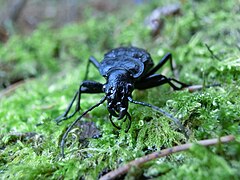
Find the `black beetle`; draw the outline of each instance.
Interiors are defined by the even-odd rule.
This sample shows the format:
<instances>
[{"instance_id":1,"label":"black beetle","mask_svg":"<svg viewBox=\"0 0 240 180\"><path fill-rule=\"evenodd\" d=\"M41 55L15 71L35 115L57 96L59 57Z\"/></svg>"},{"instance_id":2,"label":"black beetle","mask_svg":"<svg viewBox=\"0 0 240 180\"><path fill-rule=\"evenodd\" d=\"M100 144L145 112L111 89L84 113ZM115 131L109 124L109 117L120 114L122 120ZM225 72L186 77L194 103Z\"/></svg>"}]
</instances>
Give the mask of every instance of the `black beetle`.
<instances>
[{"instance_id":1,"label":"black beetle","mask_svg":"<svg viewBox=\"0 0 240 180\"><path fill-rule=\"evenodd\" d=\"M169 78L160 74L155 74L158 69L160 68L169 60L171 65L171 69L173 70L172 61L172 55L169 53L165 55L155 67L152 59L149 53L143 49L135 47L118 47L120 48L113 49L104 55L104 59L99 63L93 56L89 58L85 79L81 84L68 107L62 115L54 120L58 123L72 117L80 110L80 101L81 93L105 93L105 96L100 101L100 102L89 108L70 125L63 136L61 142L62 155L64 156L64 146L66 137L75 124L85 115L90 111L101 104L107 99L107 108L109 112L109 118L114 127L120 129L112 120L113 116L118 118L119 120L125 118L124 122L128 118L130 122L126 131L127 132L131 125L131 117L128 111L128 102L150 107L155 110L165 115L173 120L185 134L184 128L178 120L170 114L159 108L148 103L136 101L132 99L132 93L134 89L142 90L158 86L167 83L175 90L179 90L188 86L188 85L173 78ZM106 79L106 83L102 84L98 82L87 80L88 70L91 62L99 71L102 76ZM73 104L76 99L77 99L76 107L74 112L68 116L70 110Z\"/></svg>"}]
</instances>

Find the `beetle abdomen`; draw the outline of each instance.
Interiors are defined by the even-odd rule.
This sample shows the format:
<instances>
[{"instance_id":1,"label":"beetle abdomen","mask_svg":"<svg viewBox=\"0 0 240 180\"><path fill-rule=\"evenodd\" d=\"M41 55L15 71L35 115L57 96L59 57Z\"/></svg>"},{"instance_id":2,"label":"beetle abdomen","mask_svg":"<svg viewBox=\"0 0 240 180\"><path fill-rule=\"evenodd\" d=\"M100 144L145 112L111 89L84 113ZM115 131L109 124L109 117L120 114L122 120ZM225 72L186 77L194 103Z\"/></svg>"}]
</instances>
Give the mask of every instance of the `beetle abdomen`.
<instances>
[{"instance_id":1,"label":"beetle abdomen","mask_svg":"<svg viewBox=\"0 0 240 180\"><path fill-rule=\"evenodd\" d=\"M102 67L100 71L101 75L106 76L110 70L115 69L124 69L130 72L134 78L138 78L145 74L153 66L153 62L151 57L149 53L143 49L138 48L134 47L121 47L112 50L105 54L104 57L103 61L100 63Z\"/></svg>"}]
</instances>

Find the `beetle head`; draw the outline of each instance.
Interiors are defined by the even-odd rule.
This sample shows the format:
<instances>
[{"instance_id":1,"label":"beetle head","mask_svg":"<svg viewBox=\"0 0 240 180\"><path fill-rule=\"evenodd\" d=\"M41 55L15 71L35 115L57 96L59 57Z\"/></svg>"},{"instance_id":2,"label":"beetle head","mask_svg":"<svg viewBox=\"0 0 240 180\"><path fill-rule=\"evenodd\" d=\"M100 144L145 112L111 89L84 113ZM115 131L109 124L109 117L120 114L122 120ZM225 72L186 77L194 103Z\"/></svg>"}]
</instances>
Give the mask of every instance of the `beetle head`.
<instances>
[{"instance_id":1,"label":"beetle head","mask_svg":"<svg viewBox=\"0 0 240 180\"><path fill-rule=\"evenodd\" d=\"M104 86L103 88L107 98L107 107L109 112L112 116L117 117L120 119L124 118L127 113L128 107L128 97L131 97L132 92L134 88L133 89L133 84L131 75L126 70L122 69L115 69L111 71L110 71L107 77L107 82Z\"/></svg>"}]
</instances>

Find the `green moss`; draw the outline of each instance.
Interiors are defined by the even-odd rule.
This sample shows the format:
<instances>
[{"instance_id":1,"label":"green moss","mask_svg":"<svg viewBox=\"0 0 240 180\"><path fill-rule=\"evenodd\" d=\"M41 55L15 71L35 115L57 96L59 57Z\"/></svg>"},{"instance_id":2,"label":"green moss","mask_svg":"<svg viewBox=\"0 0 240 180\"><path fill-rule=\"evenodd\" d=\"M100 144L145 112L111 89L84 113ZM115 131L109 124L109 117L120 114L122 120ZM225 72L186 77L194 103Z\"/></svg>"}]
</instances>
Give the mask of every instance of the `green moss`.
<instances>
[{"instance_id":1,"label":"green moss","mask_svg":"<svg viewBox=\"0 0 240 180\"><path fill-rule=\"evenodd\" d=\"M147 176L154 177L160 175L162 179L172 179L176 178L179 179L192 179L192 178L201 180L202 179L210 179L208 178L215 179L237 179L237 177L236 170L232 169L229 165L227 161L223 158L219 156L200 146L196 145L191 148L191 150L185 155L189 157L187 158L183 158L185 159L184 163L182 163L176 162L176 160L171 163L166 163L160 162L158 167L156 164L153 168L149 168L149 170L144 174ZM176 155L175 159L179 158Z\"/></svg>"},{"instance_id":2,"label":"green moss","mask_svg":"<svg viewBox=\"0 0 240 180\"><path fill-rule=\"evenodd\" d=\"M215 179L239 179L240 141L239 131L240 103L239 98L240 54L238 48L239 33L237 24L239 17L234 0L221 2L211 0L199 2L186 2L182 4L182 16L165 17L165 24L160 36L155 39L151 38L148 31L144 26L143 21L146 16L157 3L155 2L134 8L130 17L120 11L117 18L109 14L105 17L91 17L87 15L88 19L80 24L72 24L57 30L52 30L46 25L42 25L28 37L12 36L6 45L1 45L0 49L1 65L8 66L14 64L14 68L4 81L11 81L11 77L36 77L25 83L15 91L7 96L2 97L0 103L0 139L0 177L4 179L63 179L78 179L84 177L88 179L96 179L101 175L147 153L186 142L184 135L177 131L176 126L167 118L147 108L138 105L130 104L129 111L132 117L132 126L128 133L123 132L127 127L128 123L116 122L123 127L120 131L116 130L109 121L105 103L88 114L82 121L94 122L95 126L100 130L102 136L96 139L88 138L79 142L78 136L82 128L76 127L70 132L66 142L66 159L60 158L59 142L68 125L75 119L73 118L59 125L54 124L53 120L64 111L84 77L87 60L91 54L101 61L105 52L110 49L122 45L134 45L148 49L156 63L167 52L172 52L177 65L180 80L190 84L201 84L205 85L220 84L220 86L208 88L192 93L185 91L171 91L170 87L166 85L144 91L135 91L133 95L134 99L145 101L160 107L177 117L191 132L189 141L217 137L228 134L236 135L236 142L209 148L195 146L189 151L176 154L150 162L140 168L132 169L126 178L131 178L135 176L151 178L180 179L204 179L208 178ZM83 94L80 107L84 110L100 100L101 94L91 95ZM104 82L95 68L91 67L89 79ZM206 43L218 58L214 58L205 45ZM172 76L166 65L163 71Z\"/></svg>"}]
</instances>

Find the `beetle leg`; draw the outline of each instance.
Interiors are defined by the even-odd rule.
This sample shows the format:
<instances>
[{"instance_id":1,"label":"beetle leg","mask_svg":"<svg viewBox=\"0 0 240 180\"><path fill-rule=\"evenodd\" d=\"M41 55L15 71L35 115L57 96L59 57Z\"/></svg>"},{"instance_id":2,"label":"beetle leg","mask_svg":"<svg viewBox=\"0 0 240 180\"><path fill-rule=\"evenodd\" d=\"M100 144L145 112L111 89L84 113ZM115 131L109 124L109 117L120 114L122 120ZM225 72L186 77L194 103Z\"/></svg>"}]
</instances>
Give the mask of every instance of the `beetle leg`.
<instances>
[{"instance_id":1,"label":"beetle leg","mask_svg":"<svg viewBox=\"0 0 240 180\"><path fill-rule=\"evenodd\" d=\"M85 74L84 79L85 80L87 80L88 76L89 68L91 62L98 70L100 66L100 63L92 56L91 56L88 61L88 62Z\"/></svg>"},{"instance_id":2,"label":"beetle leg","mask_svg":"<svg viewBox=\"0 0 240 180\"><path fill-rule=\"evenodd\" d=\"M159 74L152 74L154 75L150 75L150 76L135 83L135 88L141 90L142 90L158 86L168 83L174 90L179 90L184 88L190 86L177 80L173 78L167 78L166 76ZM174 85L177 84L178 86Z\"/></svg>"},{"instance_id":3,"label":"beetle leg","mask_svg":"<svg viewBox=\"0 0 240 180\"><path fill-rule=\"evenodd\" d=\"M67 116L71 108L79 93L79 91L77 91L74 96L72 100L66 110L61 116L57 117L54 121L58 123L56 124L58 124L62 121L66 119L70 118L74 116L76 112L72 113L71 115Z\"/></svg>"},{"instance_id":4,"label":"beetle leg","mask_svg":"<svg viewBox=\"0 0 240 180\"><path fill-rule=\"evenodd\" d=\"M152 75L157 71L169 60L170 62L170 66L172 71L174 75L175 76L173 64L172 58L172 54L171 53L167 53L160 61L157 65L150 70L144 77L148 77L148 76Z\"/></svg>"},{"instance_id":5,"label":"beetle leg","mask_svg":"<svg viewBox=\"0 0 240 180\"><path fill-rule=\"evenodd\" d=\"M60 116L55 119L58 125L61 121L66 120L74 116L80 109L80 105L81 93L101 93L104 91L102 90L103 84L93 81L83 81L80 86L78 91L75 94L73 98L65 112ZM71 110L72 106L74 103L76 99L77 99L75 111L71 114L68 116L69 111Z\"/></svg>"}]
</instances>

